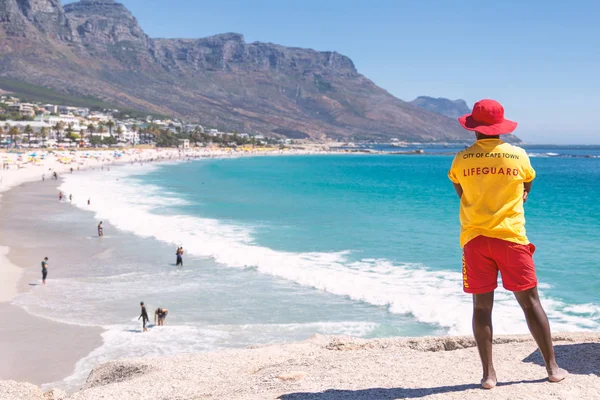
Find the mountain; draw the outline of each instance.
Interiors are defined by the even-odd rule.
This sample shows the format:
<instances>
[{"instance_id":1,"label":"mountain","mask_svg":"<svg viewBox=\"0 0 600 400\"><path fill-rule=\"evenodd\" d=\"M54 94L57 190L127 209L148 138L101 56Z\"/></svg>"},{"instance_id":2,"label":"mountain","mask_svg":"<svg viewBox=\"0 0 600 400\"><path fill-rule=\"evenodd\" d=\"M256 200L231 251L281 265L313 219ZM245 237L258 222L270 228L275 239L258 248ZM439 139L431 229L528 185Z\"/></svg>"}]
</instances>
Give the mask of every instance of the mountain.
<instances>
[{"instance_id":1,"label":"mountain","mask_svg":"<svg viewBox=\"0 0 600 400\"><path fill-rule=\"evenodd\" d=\"M425 96L421 96L410 102L410 103L418 107L425 109L434 113L446 116L455 120L466 114L470 114L472 110L463 99L451 100L444 98L436 98ZM523 144L522 140L513 134L510 134L503 137L503 140L515 144Z\"/></svg>"},{"instance_id":2,"label":"mountain","mask_svg":"<svg viewBox=\"0 0 600 400\"><path fill-rule=\"evenodd\" d=\"M463 141L471 139L471 135L460 128L456 121L398 99L358 72L352 60L338 53L286 47L269 43L247 43L242 35L231 33L200 39L154 39L145 34L132 14L123 5L111 0L84 0L63 6L59 0L0 0L0 77L46 87L71 95L90 96L125 107L166 115L180 116L215 127L248 132L272 133L293 138L343 138L384 140L393 137L413 141Z\"/></svg>"},{"instance_id":3,"label":"mountain","mask_svg":"<svg viewBox=\"0 0 600 400\"><path fill-rule=\"evenodd\" d=\"M451 100L444 98L436 98L425 96L421 96L410 102L410 103L414 105L435 113L455 119L469 113L472 111L464 100L460 99L458 100Z\"/></svg>"}]
</instances>

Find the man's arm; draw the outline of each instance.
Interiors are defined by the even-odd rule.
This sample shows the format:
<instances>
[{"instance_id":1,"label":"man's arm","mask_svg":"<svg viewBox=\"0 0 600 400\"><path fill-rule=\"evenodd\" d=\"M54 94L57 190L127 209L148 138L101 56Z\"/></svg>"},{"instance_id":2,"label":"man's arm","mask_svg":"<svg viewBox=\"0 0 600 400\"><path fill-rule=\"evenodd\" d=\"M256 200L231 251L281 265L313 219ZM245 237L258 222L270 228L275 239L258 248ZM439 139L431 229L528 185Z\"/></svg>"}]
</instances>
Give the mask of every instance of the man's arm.
<instances>
[{"instance_id":1,"label":"man's arm","mask_svg":"<svg viewBox=\"0 0 600 400\"><path fill-rule=\"evenodd\" d=\"M462 198L463 193L463 189L461 185L456 183L454 183L454 188L459 198Z\"/></svg>"},{"instance_id":2,"label":"man's arm","mask_svg":"<svg viewBox=\"0 0 600 400\"><path fill-rule=\"evenodd\" d=\"M525 182L524 185L524 190L523 199L524 203L527 202L530 191L531 193L533 181L530 182Z\"/></svg>"}]
</instances>

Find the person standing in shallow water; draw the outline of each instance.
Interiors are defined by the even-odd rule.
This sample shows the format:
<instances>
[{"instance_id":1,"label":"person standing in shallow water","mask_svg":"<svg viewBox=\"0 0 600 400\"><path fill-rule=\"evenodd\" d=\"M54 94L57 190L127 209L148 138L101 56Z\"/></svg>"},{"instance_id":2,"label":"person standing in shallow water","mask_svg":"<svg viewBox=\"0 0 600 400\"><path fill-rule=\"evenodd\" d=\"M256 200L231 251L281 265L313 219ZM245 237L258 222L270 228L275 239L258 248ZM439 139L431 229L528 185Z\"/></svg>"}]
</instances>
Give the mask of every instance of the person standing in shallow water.
<instances>
[{"instance_id":1,"label":"person standing in shallow water","mask_svg":"<svg viewBox=\"0 0 600 400\"><path fill-rule=\"evenodd\" d=\"M176 266L183 266L183 256L184 252L182 247L179 247L176 252Z\"/></svg>"},{"instance_id":2,"label":"person standing in shallow water","mask_svg":"<svg viewBox=\"0 0 600 400\"><path fill-rule=\"evenodd\" d=\"M164 326L164 322L169 311L165 308L160 307L155 310L154 321L156 325L158 321L158 326Z\"/></svg>"},{"instance_id":3,"label":"person standing in shallow water","mask_svg":"<svg viewBox=\"0 0 600 400\"><path fill-rule=\"evenodd\" d=\"M98 235L99 237L103 237L103 222L101 221L98 225L97 230L98 228Z\"/></svg>"},{"instance_id":4,"label":"person standing in shallow water","mask_svg":"<svg viewBox=\"0 0 600 400\"><path fill-rule=\"evenodd\" d=\"M528 199L536 174L525 151L502 141L499 135L513 133L518 123L504 119L504 108L495 100L483 100L475 104L472 113L458 119L465 129L475 132L477 141L474 145L456 155L449 173L450 178L460 199L461 245L463 249L463 288L465 292L473 295L473 330L483 368L482 386L486 389L493 389L498 382L492 359L493 330L492 325L492 310L499 271L505 289L513 292L525 315L529 329L537 343L545 361L548 377L551 382L559 382L567 377L568 372L560 368L556 362L549 323L540 301L537 288L538 284L533 257L535 246L528 241L525 228L524 204Z\"/></svg>"},{"instance_id":5,"label":"person standing in shallow water","mask_svg":"<svg viewBox=\"0 0 600 400\"><path fill-rule=\"evenodd\" d=\"M138 316L138 321L141 317L143 324L143 332L147 332L147 326L146 326L149 319L146 308L145 307L144 302L142 302L140 303L141 309L141 313L139 317Z\"/></svg>"},{"instance_id":6,"label":"person standing in shallow water","mask_svg":"<svg viewBox=\"0 0 600 400\"><path fill-rule=\"evenodd\" d=\"M46 281L48 270L48 257L45 257L43 261L41 262L42 270L42 281L43 285L46 285Z\"/></svg>"}]
</instances>

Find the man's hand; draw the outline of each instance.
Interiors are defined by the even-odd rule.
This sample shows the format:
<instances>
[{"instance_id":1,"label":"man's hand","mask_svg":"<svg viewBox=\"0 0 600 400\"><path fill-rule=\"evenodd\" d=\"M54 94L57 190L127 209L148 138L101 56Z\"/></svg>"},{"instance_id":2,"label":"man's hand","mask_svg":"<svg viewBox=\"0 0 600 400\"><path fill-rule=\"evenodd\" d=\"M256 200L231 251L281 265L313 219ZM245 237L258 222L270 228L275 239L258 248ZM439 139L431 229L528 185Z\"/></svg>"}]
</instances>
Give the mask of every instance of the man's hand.
<instances>
[{"instance_id":1,"label":"man's hand","mask_svg":"<svg viewBox=\"0 0 600 400\"><path fill-rule=\"evenodd\" d=\"M524 203L526 203L528 199L529 194L532 189L532 186L533 182L525 182L524 185L524 190L523 199Z\"/></svg>"},{"instance_id":2,"label":"man's hand","mask_svg":"<svg viewBox=\"0 0 600 400\"><path fill-rule=\"evenodd\" d=\"M459 198L462 198L463 193L463 189L461 185L459 184L454 183L454 187L457 194Z\"/></svg>"}]
</instances>

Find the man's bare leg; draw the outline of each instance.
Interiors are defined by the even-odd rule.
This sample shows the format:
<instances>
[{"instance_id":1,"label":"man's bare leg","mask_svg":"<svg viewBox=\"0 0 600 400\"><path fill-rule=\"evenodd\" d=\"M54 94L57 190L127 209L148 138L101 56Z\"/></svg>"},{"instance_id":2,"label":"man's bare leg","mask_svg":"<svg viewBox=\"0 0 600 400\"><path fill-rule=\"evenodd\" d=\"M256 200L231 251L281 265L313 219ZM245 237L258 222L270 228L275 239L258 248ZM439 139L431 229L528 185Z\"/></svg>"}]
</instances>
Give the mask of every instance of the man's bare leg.
<instances>
[{"instance_id":1,"label":"man's bare leg","mask_svg":"<svg viewBox=\"0 0 600 400\"><path fill-rule=\"evenodd\" d=\"M492 322L492 313L494 298L494 291L486 293L473 295L473 304L474 308L473 315L473 331L481 360L483 369L483 377L481 383L483 388L487 389L491 389L495 387L497 383L496 373L493 365L492 354L493 331Z\"/></svg>"},{"instance_id":2,"label":"man's bare leg","mask_svg":"<svg viewBox=\"0 0 600 400\"><path fill-rule=\"evenodd\" d=\"M549 381L554 382L559 382L563 380L568 376L568 372L558 367L555 357L550 328L548 319L539 299L537 287L521 292L514 292L516 298L524 312L529 329L537 344L541 352L545 362Z\"/></svg>"}]
</instances>

